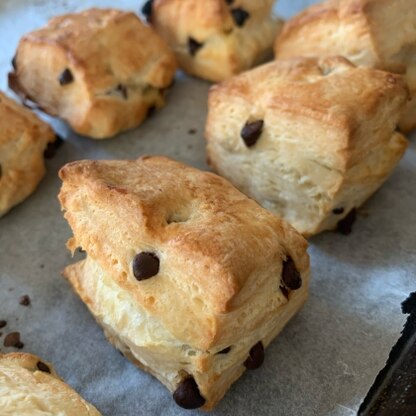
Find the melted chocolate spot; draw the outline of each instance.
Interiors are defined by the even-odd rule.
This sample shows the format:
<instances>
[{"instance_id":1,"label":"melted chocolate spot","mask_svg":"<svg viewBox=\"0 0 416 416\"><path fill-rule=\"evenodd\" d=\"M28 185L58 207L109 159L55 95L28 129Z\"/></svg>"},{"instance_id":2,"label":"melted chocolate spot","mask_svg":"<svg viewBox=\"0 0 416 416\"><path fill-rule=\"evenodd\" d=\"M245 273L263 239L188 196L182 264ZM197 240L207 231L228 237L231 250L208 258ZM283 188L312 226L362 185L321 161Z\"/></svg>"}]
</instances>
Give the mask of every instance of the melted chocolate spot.
<instances>
[{"instance_id":1,"label":"melted chocolate spot","mask_svg":"<svg viewBox=\"0 0 416 416\"><path fill-rule=\"evenodd\" d=\"M145 16L147 21L150 22L152 15L153 0L149 0L147 1L146 1L141 10L143 15Z\"/></svg>"},{"instance_id":2,"label":"melted chocolate spot","mask_svg":"<svg viewBox=\"0 0 416 416\"><path fill-rule=\"evenodd\" d=\"M63 86L72 83L74 80L74 78L71 71L67 68L61 73L61 74L59 77L59 82L61 86Z\"/></svg>"},{"instance_id":3,"label":"melted chocolate spot","mask_svg":"<svg viewBox=\"0 0 416 416\"><path fill-rule=\"evenodd\" d=\"M146 252L141 252L134 257L133 264L133 273L137 280L140 281L148 279L158 274L160 262L158 257L154 253Z\"/></svg>"},{"instance_id":4,"label":"melted chocolate spot","mask_svg":"<svg viewBox=\"0 0 416 416\"><path fill-rule=\"evenodd\" d=\"M40 371L48 373L51 373L51 371L49 367L49 366L44 363L40 361L37 363L37 367Z\"/></svg>"},{"instance_id":5,"label":"melted chocolate spot","mask_svg":"<svg viewBox=\"0 0 416 416\"><path fill-rule=\"evenodd\" d=\"M250 14L248 12L241 8L234 8L236 9L232 9L231 12L233 19L237 26L241 27L245 24L246 20L250 17Z\"/></svg>"},{"instance_id":6,"label":"melted chocolate spot","mask_svg":"<svg viewBox=\"0 0 416 416\"><path fill-rule=\"evenodd\" d=\"M205 399L201 395L198 387L193 377L189 377L182 381L173 394L173 398L178 405L183 408L188 409L195 409L199 408L205 404Z\"/></svg>"},{"instance_id":7,"label":"melted chocolate spot","mask_svg":"<svg viewBox=\"0 0 416 416\"><path fill-rule=\"evenodd\" d=\"M188 39L188 49L191 56L195 56L199 49L203 47L203 43L201 43L195 40L194 38L190 37Z\"/></svg>"},{"instance_id":8,"label":"melted chocolate spot","mask_svg":"<svg viewBox=\"0 0 416 416\"><path fill-rule=\"evenodd\" d=\"M19 304L25 306L29 306L31 304L31 300L29 296L28 295L25 295L21 296L19 300Z\"/></svg>"},{"instance_id":9,"label":"melted chocolate spot","mask_svg":"<svg viewBox=\"0 0 416 416\"><path fill-rule=\"evenodd\" d=\"M293 260L289 255L283 263L282 276L282 280L287 289L296 290L300 288L302 284L301 276L297 269Z\"/></svg>"},{"instance_id":10,"label":"melted chocolate spot","mask_svg":"<svg viewBox=\"0 0 416 416\"><path fill-rule=\"evenodd\" d=\"M258 120L256 121L248 123L248 121L244 126L241 132L241 136L245 143L247 147L251 147L255 145L261 135L263 130L264 122L263 120Z\"/></svg>"},{"instance_id":11,"label":"melted chocolate spot","mask_svg":"<svg viewBox=\"0 0 416 416\"><path fill-rule=\"evenodd\" d=\"M338 222L337 228L339 232L345 235L349 235L352 231L352 227L356 219L356 210L354 207L346 216L346 217Z\"/></svg>"},{"instance_id":12,"label":"melted chocolate spot","mask_svg":"<svg viewBox=\"0 0 416 416\"><path fill-rule=\"evenodd\" d=\"M244 363L245 367L249 370L253 370L258 368L263 364L264 360L264 349L263 345L261 341L260 341L256 344L250 349L249 356Z\"/></svg>"}]
</instances>

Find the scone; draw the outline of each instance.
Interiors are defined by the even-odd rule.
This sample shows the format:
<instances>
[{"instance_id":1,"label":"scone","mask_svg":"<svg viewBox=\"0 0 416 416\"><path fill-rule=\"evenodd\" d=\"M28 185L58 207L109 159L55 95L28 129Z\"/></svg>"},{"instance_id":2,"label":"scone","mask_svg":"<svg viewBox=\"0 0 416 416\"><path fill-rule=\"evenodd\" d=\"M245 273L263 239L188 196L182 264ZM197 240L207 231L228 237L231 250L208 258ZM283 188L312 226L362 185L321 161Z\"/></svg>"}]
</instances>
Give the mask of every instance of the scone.
<instances>
[{"instance_id":1,"label":"scone","mask_svg":"<svg viewBox=\"0 0 416 416\"><path fill-rule=\"evenodd\" d=\"M0 91L0 212L0 217L25 199L34 191L45 174L44 153L49 143L53 143L56 139L55 134L51 128L28 109L20 105Z\"/></svg>"},{"instance_id":2,"label":"scone","mask_svg":"<svg viewBox=\"0 0 416 416\"><path fill-rule=\"evenodd\" d=\"M155 0L146 3L143 9L154 28L166 41L175 53L180 65L187 73L215 82L220 81L250 68L272 57L273 42L282 25L281 21L272 17L272 11L274 0L237 0L233 1L221 0Z\"/></svg>"},{"instance_id":3,"label":"scone","mask_svg":"<svg viewBox=\"0 0 416 416\"><path fill-rule=\"evenodd\" d=\"M209 108L206 130L208 161L217 172L229 180L239 189L259 202L264 207L281 216L306 237L338 226L343 232L348 233L357 208L385 181L404 153L408 142L396 129L399 118L408 96L408 90L402 76L367 68L357 68L343 57L327 58L300 58L276 61L240 75L211 88L209 99Z\"/></svg>"},{"instance_id":4,"label":"scone","mask_svg":"<svg viewBox=\"0 0 416 416\"><path fill-rule=\"evenodd\" d=\"M46 363L36 356L25 353L0 354L0 416L32 416L36 415L77 416L101 416L95 407L88 403L59 378L51 364Z\"/></svg>"},{"instance_id":5,"label":"scone","mask_svg":"<svg viewBox=\"0 0 416 416\"><path fill-rule=\"evenodd\" d=\"M177 404L185 408L213 408L232 384L245 370L258 368L263 363L264 349L306 301L309 276L309 258L306 251L307 243L293 228L242 194L223 178L181 164L164 157L144 157L135 161L81 161L68 164L61 169L62 187L59 198L74 235L67 244L72 252L79 246L87 252L86 260L66 268L64 273L103 329L109 340L126 356L141 368L149 372L167 386Z\"/></svg>"},{"instance_id":6,"label":"scone","mask_svg":"<svg viewBox=\"0 0 416 416\"><path fill-rule=\"evenodd\" d=\"M410 88L412 98L409 102L400 120L400 129L406 132L416 128L416 0L330 0L311 6L286 23L275 44L275 53L277 58L282 59L297 56L326 56L341 55L358 65L386 70L392 72L404 74Z\"/></svg>"},{"instance_id":7,"label":"scone","mask_svg":"<svg viewBox=\"0 0 416 416\"><path fill-rule=\"evenodd\" d=\"M58 116L67 121L76 132L97 139L107 138L125 130L137 127L153 109L162 107L165 102L165 92L172 83L176 69L175 57L160 37L149 27L141 22L134 13L108 9L91 9L80 13L63 15L50 20L46 27L27 34L21 39L13 62L14 72L9 75L9 86L24 99L33 101L43 110L52 115Z\"/></svg>"}]
</instances>

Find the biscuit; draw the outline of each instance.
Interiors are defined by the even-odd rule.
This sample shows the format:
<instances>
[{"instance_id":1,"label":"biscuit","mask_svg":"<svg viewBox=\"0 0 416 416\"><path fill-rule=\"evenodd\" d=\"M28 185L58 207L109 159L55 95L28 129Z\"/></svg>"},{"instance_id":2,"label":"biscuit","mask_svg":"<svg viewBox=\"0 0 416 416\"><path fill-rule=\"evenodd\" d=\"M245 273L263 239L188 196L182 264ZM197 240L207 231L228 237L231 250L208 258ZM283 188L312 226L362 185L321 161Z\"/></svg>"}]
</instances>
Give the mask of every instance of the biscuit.
<instances>
[{"instance_id":1,"label":"biscuit","mask_svg":"<svg viewBox=\"0 0 416 416\"><path fill-rule=\"evenodd\" d=\"M90 404L84 400L71 388L60 379L51 364L46 363L36 356L26 353L0 354L0 412L2 416L44 415L87 416L100 416L99 412Z\"/></svg>"},{"instance_id":2,"label":"biscuit","mask_svg":"<svg viewBox=\"0 0 416 416\"><path fill-rule=\"evenodd\" d=\"M228 179L239 189L256 200L264 207L281 216L306 237L339 226L345 233L349 232L355 210L382 185L401 158L408 142L396 129L399 118L408 97L407 85L401 76L373 69L357 67L342 57L326 58L298 58L276 61L242 74L211 88L206 130L208 161L218 173Z\"/></svg>"},{"instance_id":3,"label":"biscuit","mask_svg":"<svg viewBox=\"0 0 416 416\"><path fill-rule=\"evenodd\" d=\"M45 174L44 153L48 147L48 143L53 143L56 139L55 134L51 128L31 111L18 104L4 94L0 92L0 133L0 218L14 206L20 203L34 191Z\"/></svg>"},{"instance_id":4,"label":"biscuit","mask_svg":"<svg viewBox=\"0 0 416 416\"><path fill-rule=\"evenodd\" d=\"M185 408L212 409L245 370L258 368L264 360L264 349L306 301L309 277L309 258L306 251L307 243L293 228L236 190L229 182L211 173L203 172L163 157L145 157L134 161L83 161L71 163L63 167L60 172L63 183L59 198L67 219L74 233L67 245L72 252L79 246L88 253L86 260L67 267L64 273L103 329L109 340L137 365L152 374L169 388L176 403Z\"/></svg>"},{"instance_id":5,"label":"biscuit","mask_svg":"<svg viewBox=\"0 0 416 416\"><path fill-rule=\"evenodd\" d=\"M406 133L416 127L416 61L414 57L416 53L416 0L329 0L311 6L287 22L276 41L275 48L276 58L283 59L298 56L325 56L342 55L357 65L381 69L396 73L404 74L410 88L412 99L406 107L400 121L400 129Z\"/></svg>"},{"instance_id":6,"label":"biscuit","mask_svg":"<svg viewBox=\"0 0 416 416\"><path fill-rule=\"evenodd\" d=\"M53 18L45 27L25 35L19 43L16 55L13 61L14 72L9 75L9 85L21 96L36 103L40 108L50 114L66 120L76 132L97 139L107 138L140 125L152 109L162 107L165 102L166 90L172 83L176 69L176 62L173 54L158 35L133 13L109 9L91 9L80 13L68 14Z\"/></svg>"},{"instance_id":7,"label":"biscuit","mask_svg":"<svg viewBox=\"0 0 416 416\"><path fill-rule=\"evenodd\" d=\"M174 52L180 65L188 73L215 82L220 81L250 68L272 57L273 42L282 25L282 21L273 17L272 12L274 0L236 0L232 2L224 0L154 0L145 5L144 10L154 28L166 41Z\"/></svg>"}]
</instances>

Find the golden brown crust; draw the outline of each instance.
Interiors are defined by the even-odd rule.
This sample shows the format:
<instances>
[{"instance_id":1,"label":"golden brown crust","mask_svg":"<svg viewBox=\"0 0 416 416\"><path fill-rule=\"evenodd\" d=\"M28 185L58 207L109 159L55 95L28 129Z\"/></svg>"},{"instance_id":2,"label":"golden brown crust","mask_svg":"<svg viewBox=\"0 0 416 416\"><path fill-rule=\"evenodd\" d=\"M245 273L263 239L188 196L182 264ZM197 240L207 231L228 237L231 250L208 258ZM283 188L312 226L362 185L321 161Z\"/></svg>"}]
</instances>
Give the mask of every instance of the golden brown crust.
<instances>
[{"instance_id":1,"label":"golden brown crust","mask_svg":"<svg viewBox=\"0 0 416 416\"><path fill-rule=\"evenodd\" d=\"M52 365L31 354L25 353L0 354L0 407L2 416L30 416L39 412L46 416L60 415L71 416L100 416L99 412L91 405L81 398L78 394L62 381L56 373Z\"/></svg>"},{"instance_id":2,"label":"golden brown crust","mask_svg":"<svg viewBox=\"0 0 416 416\"><path fill-rule=\"evenodd\" d=\"M21 39L16 53L14 81L19 92L35 102L45 111L53 115L57 115L69 122L72 128L79 133L96 138L106 138L128 129L138 126L146 116L150 107L161 107L164 103L165 89L171 85L176 69L175 58L163 41L153 30L141 22L135 14L111 9L91 9L80 13L64 15L51 19L46 27L27 34ZM60 79L65 70L70 70L70 75L64 84L60 85Z\"/></svg>"},{"instance_id":3,"label":"golden brown crust","mask_svg":"<svg viewBox=\"0 0 416 416\"><path fill-rule=\"evenodd\" d=\"M272 17L273 0L236 0L230 5L224 0L206 0L202 2L198 0L154 0L151 22L157 31L166 41L175 52L181 67L190 74L215 82L220 81L269 59L274 39L281 26L281 21ZM248 13L242 24L237 24L232 14L235 10L241 13ZM194 52L188 47L191 39L199 43L200 47L196 46Z\"/></svg>"},{"instance_id":4,"label":"golden brown crust","mask_svg":"<svg viewBox=\"0 0 416 416\"><path fill-rule=\"evenodd\" d=\"M49 143L55 141L55 134L52 129L32 112L18 104L4 94L0 92L0 133L0 217L6 213L14 206L20 203L33 192L44 175L45 169L43 153Z\"/></svg>"},{"instance_id":5,"label":"golden brown crust","mask_svg":"<svg viewBox=\"0 0 416 416\"><path fill-rule=\"evenodd\" d=\"M387 70L392 72L405 74L412 96L416 96L416 64L413 58L416 50L416 0L393 1L387 0L327 0L308 8L287 22L276 40L275 49L276 58L282 59L298 56L323 56L343 55L357 65ZM414 105L410 104L406 108L400 122L401 128L406 132L416 127L416 121Z\"/></svg>"},{"instance_id":6,"label":"golden brown crust","mask_svg":"<svg viewBox=\"0 0 416 416\"><path fill-rule=\"evenodd\" d=\"M276 61L240 75L211 89L206 134L208 142L208 158L213 167L223 176L232 181L238 188L287 220L306 236L334 227L352 209L357 207L382 184L401 157L407 145L403 137L394 133L400 114L407 100L408 90L402 76L367 68L357 68L343 57L325 58L298 58ZM264 120L263 132L254 147L247 147L240 136L243 126L252 120ZM339 203L344 210L343 215L333 216L332 210L338 208Z\"/></svg>"}]
</instances>

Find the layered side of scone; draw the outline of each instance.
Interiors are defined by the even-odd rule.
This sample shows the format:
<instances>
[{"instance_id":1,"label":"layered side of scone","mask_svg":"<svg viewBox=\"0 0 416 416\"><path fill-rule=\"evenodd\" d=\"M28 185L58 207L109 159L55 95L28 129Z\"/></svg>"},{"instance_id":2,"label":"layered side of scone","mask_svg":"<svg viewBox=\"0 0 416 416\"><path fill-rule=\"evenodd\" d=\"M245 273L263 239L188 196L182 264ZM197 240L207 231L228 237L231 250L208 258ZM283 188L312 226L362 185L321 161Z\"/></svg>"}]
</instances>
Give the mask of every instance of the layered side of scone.
<instances>
[{"instance_id":1,"label":"layered side of scone","mask_svg":"<svg viewBox=\"0 0 416 416\"><path fill-rule=\"evenodd\" d=\"M148 3L146 7L150 22L156 30L166 41L175 53L181 67L190 74L215 82L220 81L254 66L264 61L272 56L273 42L282 25L281 21L272 16L272 8L275 0L236 0L231 2L224 0L155 0Z\"/></svg>"},{"instance_id":2,"label":"layered side of scone","mask_svg":"<svg viewBox=\"0 0 416 416\"><path fill-rule=\"evenodd\" d=\"M408 142L397 130L397 124L408 97L407 85L401 76L373 69L357 67L343 57L327 58L297 58L277 61L252 70L212 87L209 98L209 110L206 128L207 148L209 162L220 174L228 179L239 189L285 219L306 237L322 231L344 226L343 220L350 221L356 209L385 181L404 153Z\"/></svg>"},{"instance_id":3,"label":"layered side of scone","mask_svg":"<svg viewBox=\"0 0 416 416\"><path fill-rule=\"evenodd\" d=\"M203 172L163 157L145 157L134 161L83 161L71 163L63 167L60 173L63 183L59 198L74 235L67 245L71 251L81 246L87 253L86 260L67 267L64 273L104 330L109 340L137 365L152 374L167 386L177 404L185 408L213 408L232 384L245 370L258 368L263 363L264 349L306 301L310 268L306 241L290 226L236 190L229 182L211 173Z\"/></svg>"},{"instance_id":4,"label":"layered side of scone","mask_svg":"<svg viewBox=\"0 0 416 416\"><path fill-rule=\"evenodd\" d=\"M5 416L31 416L35 415L54 416L60 415L71 416L100 416L99 412L90 404L83 399L71 388L62 381L56 373L52 365L43 361L39 357L26 353L0 354L0 415Z\"/></svg>"},{"instance_id":5,"label":"layered side of scone","mask_svg":"<svg viewBox=\"0 0 416 416\"><path fill-rule=\"evenodd\" d=\"M44 153L50 143L56 141L56 136L51 127L38 118L33 112L16 103L0 91L0 212L0 217L6 213L14 206L20 203L34 191L45 173Z\"/></svg>"},{"instance_id":6,"label":"layered side of scone","mask_svg":"<svg viewBox=\"0 0 416 416\"><path fill-rule=\"evenodd\" d=\"M297 56L326 56L341 55L358 65L376 68L404 74L411 91L412 100L408 104L400 120L400 128L404 131L410 131L416 127L416 0L327 0L315 5L311 6L287 22L276 41L275 52L277 58L282 59Z\"/></svg>"},{"instance_id":7,"label":"layered side of scone","mask_svg":"<svg viewBox=\"0 0 416 416\"><path fill-rule=\"evenodd\" d=\"M76 132L97 139L111 137L118 133L138 126L154 108L159 108L164 105L166 89L172 84L176 68L176 59L162 39L133 13L110 9L91 9L80 13L68 14L53 18L45 27L27 34L21 39L13 62L14 72L9 75L9 84L22 98L34 101L42 110L65 119Z\"/></svg>"}]
</instances>

